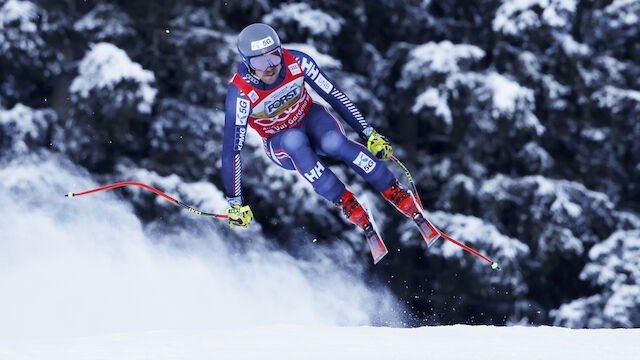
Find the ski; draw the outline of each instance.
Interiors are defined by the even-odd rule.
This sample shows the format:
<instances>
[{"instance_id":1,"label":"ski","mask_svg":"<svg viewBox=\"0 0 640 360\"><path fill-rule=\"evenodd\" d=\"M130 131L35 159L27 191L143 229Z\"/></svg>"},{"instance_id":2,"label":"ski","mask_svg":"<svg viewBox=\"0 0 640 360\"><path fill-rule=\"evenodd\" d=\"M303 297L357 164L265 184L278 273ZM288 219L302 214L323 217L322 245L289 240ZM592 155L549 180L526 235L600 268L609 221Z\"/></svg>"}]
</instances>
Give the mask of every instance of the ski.
<instances>
[{"instance_id":1,"label":"ski","mask_svg":"<svg viewBox=\"0 0 640 360\"><path fill-rule=\"evenodd\" d=\"M378 263L388 252L388 250L378 232L374 228L370 223L364 229L367 242L370 248L374 263L374 265Z\"/></svg>"},{"instance_id":2,"label":"ski","mask_svg":"<svg viewBox=\"0 0 640 360\"><path fill-rule=\"evenodd\" d=\"M414 194L409 190L417 209L421 212L415 214L412 218L416 224L422 236L428 247L433 246L441 236L440 232L433 225L427 218L423 208L419 204Z\"/></svg>"},{"instance_id":3,"label":"ski","mask_svg":"<svg viewBox=\"0 0 640 360\"><path fill-rule=\"evenodd\" d=\"M364 229L366 240L370 248L374 263L374 265L378 263L388 252L388 250L381 237L376 225L375 220L367 204L363 203L361 205L365 211L366 216L370 223L364 227Z\"/></svg>"}]
</instances>

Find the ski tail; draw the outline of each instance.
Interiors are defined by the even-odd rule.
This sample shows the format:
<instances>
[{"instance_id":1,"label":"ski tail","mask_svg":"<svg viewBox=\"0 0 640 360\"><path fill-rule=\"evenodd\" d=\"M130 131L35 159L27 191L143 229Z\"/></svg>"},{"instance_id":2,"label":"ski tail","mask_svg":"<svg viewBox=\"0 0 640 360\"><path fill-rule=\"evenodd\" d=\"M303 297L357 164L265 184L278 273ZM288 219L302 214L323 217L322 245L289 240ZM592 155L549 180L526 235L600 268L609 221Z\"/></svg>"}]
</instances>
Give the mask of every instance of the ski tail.
<instances>
[{"instance_id":1,"label":"ski tail","mask_svg":"<svg viewBox=\"0 0 640 360\"><path fill-rule=\"evenodd\" d=\"M428 219L422 207L419 203L414 194L409 190L417 209L420 211L412 217L414 221L418 227L421 234L428 247L433 246L441 236L439 231Z\"/></svg>"},{"instance_id":2,"label":"ski tail","mask_svg":"<svg viewBox=\"0 0 640 360\"><path fill-rule=\"evenodd\" d=\"M376 225L375 221L368 207L363 202L362 205L369 220L370 224L366 225L364 229L365 233L366 240L370 248L374 263L374 265L378 263L388 252L388 250L384 242L381 237Z\"/></svg>"},{"instance_id":3,"label":"ski tail","mask_svg":"<svg viewBox=\"0 0 640 360\"><path fill-rule=\"evenodd\" d=\"M370 248L374 263L374 265L378 263L388 252L388 250L379 234L373 228L373 226L369 226L365 231L365 236Z\"/></svg>"}]
</instances>

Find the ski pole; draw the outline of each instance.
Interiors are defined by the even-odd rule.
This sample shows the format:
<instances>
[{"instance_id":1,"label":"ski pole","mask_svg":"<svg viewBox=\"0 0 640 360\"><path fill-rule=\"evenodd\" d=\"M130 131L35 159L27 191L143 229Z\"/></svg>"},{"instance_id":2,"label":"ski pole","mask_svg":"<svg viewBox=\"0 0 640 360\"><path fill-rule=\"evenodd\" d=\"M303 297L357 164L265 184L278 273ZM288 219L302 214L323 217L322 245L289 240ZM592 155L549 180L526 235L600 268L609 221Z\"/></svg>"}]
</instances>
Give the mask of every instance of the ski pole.
<instances>
[{"instance_id":1,"label":"ski pole","mask_svg":"<svg viewBox=\"0 0 640 360\"><path fill-rule=\"evenodd\" d=\"M436 229L441 236L447 240L459 246L465 250L483 259L491 264L492 269L500 269L498 263L491 260L486 257L478 252L467 246L453 239L444 233L440 230L436 228ZM390 159L403 169L411 185L416 199L418 204L424 212L424 208L422 204L418 193L417 188L409 171L404 164L398 160L395 156L391 156Z\"/></svg>"},{"instance_id":2,"label":"ski pole","mask_svg":"<svg viewBox=\"0 0 640 360\"><path fill-rule=\"evenodd\" d=\"M74 197L88 194L100 191L129 185L135 186L139 186L151 191L179 205L196 214L208 217L223 218L228 218L228 215L216 214L208 213L200 211L175 199L160 191L148 185L136 182L120 182L90 190L84 192L76 193L71 192L65 195L70 198Z\"/></svg>"}]
</instances>

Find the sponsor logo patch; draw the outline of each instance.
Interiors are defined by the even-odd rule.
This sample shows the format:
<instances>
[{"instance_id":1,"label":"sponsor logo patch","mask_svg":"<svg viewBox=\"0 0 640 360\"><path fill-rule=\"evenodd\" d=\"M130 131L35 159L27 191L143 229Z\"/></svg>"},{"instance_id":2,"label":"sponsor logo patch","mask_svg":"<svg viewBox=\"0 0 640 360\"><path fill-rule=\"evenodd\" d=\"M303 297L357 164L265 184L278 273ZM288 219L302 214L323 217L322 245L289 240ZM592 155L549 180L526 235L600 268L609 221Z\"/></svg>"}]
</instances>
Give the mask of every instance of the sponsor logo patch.
<instances>
[{"instance_id":1,"label":"sponsor logo patch","mask_svg":"<svg viewBox=\"0 0 640 360\"><path fill-rule=\"evenodd\" d=\"M259 97L257 93L253 90L248 94L249 99L253 102L257 101Z\"/></svg>"},{"instance_id":2,"label":"sponsor logo patch","mask_svg":"<svg viewBox=\"0 0 640 360\"><path fill-rule=\"evenodd\" d=\"M257 84L259 83L259 79L258 79L254 76L251 74L247 74L243 76L243 79L250 83Z\"/></svg>"},{"instance_id":3,"label":"sponsor logo patch","mask_svg":"<svg viewBox=\"0 0 640 360\"><path fill-rule=\"evenodd\" d=\"M320 161L317 161L315 167L308 172L304 174L308 181L312 183L318 179L323 173L325 169L325 168Z\"/></svg>"},{"instance_id":4,"label":"sponsor logo patch","mask_svg":"<svg viewBox=\"0 0 640 360\"><path fill-rule=\"evenodd\" d=\"M296 63L295 63L288 66L289 69L291 74L293 75L297 75L301 73L301 70L298 64Z\"/></svg>"},{"instance_id":5,"label":"sponsor logo patch","mask_svg":"<svg viewBox=\"0 0 640 360\"><path fill-rule=\"evenodd\" d=\"M296 86L291 89L285 93L278 97L272 100L270 99L265 102L265 113L269 116L274 114L284 106L293 100L298 98L302 89Z\"/></svg>"},{"instance_id":6,"label":"sponsor logo patch","mask_svg":"<svg viewBox=\"0 0 640 360\"><path fill-rule=\"evenodd\" d=\"M368 174L369 173L375 168L376 164L371 158L362 152L360 152L357 157L353 162L353 164L357 165L359 167Z\"/></svg>"},{"instance_id":7,"label":"sponsor logo patch","mask_svg":"<svg viewBox=\"0 0 640 360\"><path fill-rule=\"evenodd\" d=\"M244 127L237 127L235 128L234 147L234 151L240 151L242 148L244 144L246 135L246 128Z\"/></svg>"},{"instance_id":8,"label":"sponsor logo patch","mask_svg":"<svg viewBox=\"0 0 640 360\"><path fill-rule=\"evenodd\" d=\"M236 117L235 124L239 126L243 126L246 125L248 116L249 114L249 101L245 99L239 97L237 98L236 107Z\"/></svg>"},{"instance_id":9,"label":"sponsor logo patch","mask_svg":"<svg viewBox=\"0 0 640 360\"><path fill-rule=\"evenodd\" d=\"M253 51L262 49L274 44L275 44L274 39L270 36L267 37L259 40L253 41L251 43L251 50Z\"/></svg>"},{"instance_id":10,"label":"sponsor logo patch","mask_svg":"<svg viewBox=\"0 0 640 360\"><path fill-rule=\"evenodd\" d=\"M315 83L323 90L327 93L331 93L329 92L333 89L333 85L321 74L318 74L317 78L315 79Z\"/></svg>"}]
</instances>

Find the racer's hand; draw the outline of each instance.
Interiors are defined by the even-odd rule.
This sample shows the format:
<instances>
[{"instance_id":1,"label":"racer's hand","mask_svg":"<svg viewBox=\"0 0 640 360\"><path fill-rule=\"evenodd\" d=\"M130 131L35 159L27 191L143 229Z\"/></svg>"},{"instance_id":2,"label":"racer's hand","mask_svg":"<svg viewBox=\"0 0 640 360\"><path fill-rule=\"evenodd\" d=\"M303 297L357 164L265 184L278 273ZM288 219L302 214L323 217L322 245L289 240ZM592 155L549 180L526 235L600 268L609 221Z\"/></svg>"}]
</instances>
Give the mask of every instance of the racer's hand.
<instances>
[{"instance_id":1,"label":"racer's hand","mask_svg":"<svg viewBox=\"0 0 640 360\"><path fill-rule=\"evenodd\" d=\"M248 227L253 218L253 213L248 205L242 206L238 205L234 205L227 209L228 219L229 224L232 229L235 226L243 227L244 228Z\"/></svg>"},{"instance_id":2,"label":"racer's hand","mask_svg":"<svg viewBox=\"0 0 640 360\"><path fill-rule=\"evenodd\" d=\"M383 136L378 133L374 130L369 134L367 142L367 148L373 155L382 160L388 160L393 155L391 143Z\"/></svg>"}]
</instances>

